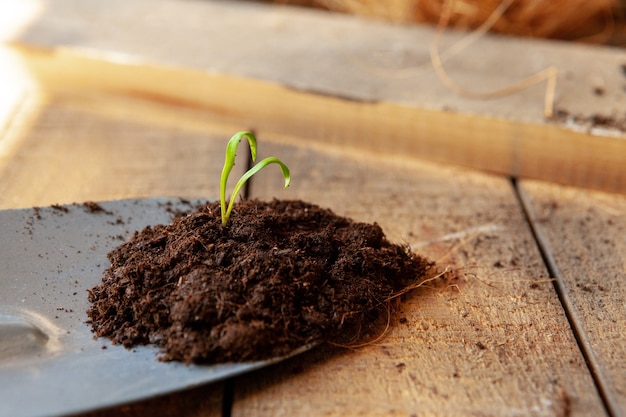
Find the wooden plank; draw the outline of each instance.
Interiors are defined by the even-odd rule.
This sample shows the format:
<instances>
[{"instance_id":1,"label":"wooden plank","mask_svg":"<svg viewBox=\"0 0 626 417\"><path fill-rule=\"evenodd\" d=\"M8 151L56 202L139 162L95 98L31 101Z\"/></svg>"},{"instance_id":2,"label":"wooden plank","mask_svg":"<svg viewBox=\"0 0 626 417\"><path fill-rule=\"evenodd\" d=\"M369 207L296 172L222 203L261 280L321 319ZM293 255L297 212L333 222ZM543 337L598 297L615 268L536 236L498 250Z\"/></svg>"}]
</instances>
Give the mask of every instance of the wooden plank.
<instances>
[{"instance_id":1,"label":"wooden plank","mask_svg":"<svg viewBox=\"0 0 626 417\"><path fill-rule=\"evenodd\" d=\"M203 178L217 178L223 157L221 148L213 154L207 141L222 140L239 128L257 127L262 135L291 144L274 148L261 143L261 154L293 155L294 184L287 194L279 194L279 181L269 169L252 185L255 196L301 196L360 219L378 221L394 240L409 241L414 247L437 259L462 242L448 262L462 271L457 280L452 276L433 288L424 288L410 297L402 312L407 323L395 323L391 334L382 344L352 352L323 349L271 370L236 381L234 414L303 414L302 410L323 414L379 414L394 409L397 414L423 413L577 415L601 415L603 410L554 293L506 180L384 156L392 152L384 144L397 139L399 152L414 155L422 147L442 153L434 159L451 160L447 138L461 138L484 117L464 110L455 114L405 103L334 97L322 89L321 95L246 75L211 74L199 66L188 70L141 63L102 61L74 51L58 51L52 54L23 50L30 63L54 89L75 91L40 102L36 95L21 108L18 121L0 136L0 204L2 208L101 199L162 195L198 197L218 195ZM192 401L191 413L212 413L203 400L220 405L222 391L207 387L192 394L109 412L172 414L182 411L178 401ZM608 159L588 172L594 180L621 188L620 171L610 171L610 178L594 178L603 163L609 168L621 158L619 143L606 136L607 144L598 146ZM468 144L456 148L462 158L500 158L511 149L506 143L496 153ZM77 34L86 29L67 17L43 25L44 32L66 35L68 26ZM328 143L380 151L380 160L356 150L354 156L334 150L319 151ZM413 143L406 126L433 134L432 142ZM566 161L549 169L565 169L567 178L587 175ZM596 153L596 133L580 136L588 154ZM488 145L495 146L498 137L518 131L505 124L496 129ZM202 2L156 2L155 9L187 3L206 11ZM138 16L148 4L138 0L127 16ZM293 27L281 17L267 27ZM516 152L512 160L527 167L529 161ZM541 139L544 125L531 122ZM517 135L517 141L527 146L526 134ZM150 31L145 43L158 43ZM567 155L564 159L580 157L580 150ZM301 147L301 139L318 141ZM562 149L554 138L552 152ZM177 26L188 15L177 15ZM289 29L282 37L293 37Z\"/></svg>"},{"instance_id":2,"label":"wooden plank","mask_svg":"<svg viewBox=\"0 0 626 417\"><path fill-rule=\"evenodd\" d=\"M252 196L260 198L303 198L362 221L377 221L392 241L408 243L416 250L442 262L440 267L449 266L453 272L434 285L419 289L407 297L386 338L375 344L352 351L326 347L278 366L235 381L233 416L256 415L286 416L297 415L522 415L569 416L604 415L604 409L510 184L507 180L447 167L426 164L400 158L373 157L365 153L350 154L334 148L324 150L287 141L272 146L267 141L273 137L260 132L259 157L276 155L292 167L292 186L286 191L281 190L279 173L269 169L262 171L252 184Z\"/></svg>"},{"instance_id":3,"label":"wooden plank","mask_svg":"<svg viewBox=\"0 0 626 417\"><path fill-rule=\"evenodd\" d=\"M588 360L593 367L603 391L615 415L626 415L626 316L626 198L619 195L600 193L532 181L523 181L520 185L538 236L546 251L558 280L564 302L580 334L581 343L587 351Z\"/></svg>"},{"instance_id":4,"label":"wooden plank","mask_svg":"<svg viewBox=\"0 0 626 417\"><path fill-rule=\"evenodd\" d=\"M14 52L0 46L0 82L2 86L2 94L0 94L0 159L6 158L10 151L12 144L11 138L16 136L13 134L20 130L20 123L25 124L25 118L18 116L23 113L21 111L28 101L28 97L33 88L33 84L29 78L27 73L21 62L20 57Z\"/></svg>"},{"instance_id":5,"label":"wooden plank","mask_svg":"<svg viewBox=\"0 0 626 417\"><path fill-rule=\"evenodd\" d=\"M258 128L308 140L342 144L378 152L407 154L513 176L536 178L626 193L626 171L622 168L626 152L624 132L606 124L623 125L624 94L623 53L620 49L491 36L482 38L464 52L449 57L446 64L450 77L466 88L483 92L506 86L551 65L561 70L555 102L563 118L557 121L545 121L543 114L544 85L539 85L496 100L484 101L462 97L442 85L429 63L428 47L434 36L432 27L403 27L316 11L255 4L246 2L146 0L108 2L106 8L76 0L60 0L47 4L39 18L12 41L27 48L19 48L32 71L48 88L86 87L203 107L229 120L242 119ZM463 40L464 33L450 32L444 38L443 49Z\"/></svg>"},{"instance_id":6,"label":"wooden plank","mask_svg":"<svg viewBox=\"0 0 626 417\"><path fill-rule=\"evenodd\" d=\"M214 199L219 198L219 180L226 141L234 131L210 124L204 114L183 111L185 117L176 117L176 110L135 100L111 100L101 96L58 96L50 101L31 101L16 115L15 127L0 138L0 208L10 208L137 197L169 196ZM246 164L240 162L235 169L240 172Z\"/></svg>"}]
</instances>

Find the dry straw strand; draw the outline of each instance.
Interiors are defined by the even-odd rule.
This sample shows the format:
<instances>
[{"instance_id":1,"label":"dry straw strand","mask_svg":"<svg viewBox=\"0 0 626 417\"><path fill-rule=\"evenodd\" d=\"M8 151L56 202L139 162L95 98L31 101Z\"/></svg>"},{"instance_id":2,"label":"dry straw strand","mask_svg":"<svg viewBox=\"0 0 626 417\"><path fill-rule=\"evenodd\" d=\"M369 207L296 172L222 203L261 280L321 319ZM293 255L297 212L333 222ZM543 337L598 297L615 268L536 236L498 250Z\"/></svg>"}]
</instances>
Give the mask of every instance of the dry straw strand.
<instances>
[{"instance_id":1,"label":"dry straw strand","mask_svg":"<svg viewBox=\"0 0 626 417\"><path fill-rule=\"evenodd\" d=\"M430 46L430 54L432 65L441 82L450 90L464 97L476 99L490 99L504 97L527 88L543 81L547 81L544 103L544 115L547 119L554 115L554 103L558 71L556 67L549 67L507 87L488 92L475 92L464 88L455 83L448 75L444 68L439 50L440 40L448 25L456 0L446 0L441 15L434 38ZM472 41L485 34L501 17L515 0L507 0L502 2L476 31L474 35L470 35ZM458 45L466 47L469 42L460 41ZM455 45L454 51L461 49Z\"/></svg>"},{"instance_id":2,"label":"dry straw strand","mask_svg":"<svg viewBox=\"0 0 626 417\"><path fill-rule=\"evenodd\" d=\"M554 38L593 41L607 40L606 36L597 37L596 34L606 32L614 14L619 11L620 0L515 0L513 6L489 29L494 32L522 36ZM383 2L376 0L307 0L309 4L319 5L330 10L383 19L398 23L427 22L434 24L438 22L445 6L446 0L391 0ZM475 29L488 19L500 5L503 0L460 0L455 3L454 12L450 20L450 27L461 29ZM307 3L305 0L291 0L298 4Z\"/></svg>"}]
</instances>

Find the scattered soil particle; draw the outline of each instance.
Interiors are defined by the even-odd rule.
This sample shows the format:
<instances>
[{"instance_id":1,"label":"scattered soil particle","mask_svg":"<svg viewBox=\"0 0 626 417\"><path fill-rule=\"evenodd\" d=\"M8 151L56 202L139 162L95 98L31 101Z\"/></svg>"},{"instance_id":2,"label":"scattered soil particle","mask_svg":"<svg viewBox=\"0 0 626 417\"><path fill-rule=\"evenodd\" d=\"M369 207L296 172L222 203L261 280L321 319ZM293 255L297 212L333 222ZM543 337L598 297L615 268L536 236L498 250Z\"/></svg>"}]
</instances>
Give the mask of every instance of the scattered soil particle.
<instances>
[{"instance_id":1,"label":"scattered soil particle","mask_svg":"<svg viewBox=\"0 0 626 417\"><path fill-rule=\"evenodd\" d=\"M190 210L197 206L189 200L183 198L179 198L179 204L175 206L171 201L164 203L159 205L164 208L166 212L170 213L172 215L172 219L183 216L188 214ZM184 209L179 208L181 204L188 206Z\"/></svg>"},{"instance_id":2,"label":"scattered soil particle","mask_svg":"<svg viewBox=\"0 0 626 417\"><path fill-rule=\"evenodd\" d=\"M51 208L55 210L59 211L63 213L68 213L69 211L69 209L65 206L63 206L58 204L55 204L51 205Z\"/></svg>"},{"instance_id":3,"label":"scattered soil particle","mask_svg":"<svg viewBox=\"0 0 626 417\"><path fill-rule=\"evenodd\" d=\"M562 417L567 417L571 416L572 410L572 400L565 389L561 388L558 393L557 402L556 400L557 410L557 416Z\"/></svg>"},{"instance_id":4,"label":"scattered soil particle","mask_svg":"<svg viewBox=\"0 0 626 417\"><path fill-rule=\"evenodd\" d=\"M162 349L161 360L175 360L190 363L212 363L263 359L286 354L301 346L326 341L341 343L353 342L364 335L378 319L386 319L392 297L425 278L434 266L432 262L411 252L407 247L390 243L378 225L355 222L314 205L299 201L267 201L247 200L237 205L228 225L222 227L219 203L210 203L174 220L172 224L144 228L108 255L111 265L106 271L102 283L89 291L89 321L96 336L104 336L129 348L137 345L156 344Z\"/></svg>"},{"instance_id":5,"label":"scattered soil particle","mask_svg":"<svg viewBox=\"0 0 626 417\"><path fill-rule=\"evenodd\" d=\"M93 213L99 213L112 214L110 211L106 210L99 204L98 203L89 201L90 202L85 202L84 201L83 206L88 212Z\"/></svg>"},{"instance_id":6,"label":"scattered soil particle","mask_svg":"<svg viewBox=\"0 0 626 417\"><path fill-rule=\"evenodd\" d=\"M586 115L580 114L572 114L567 110L559 108L555 110L555 114L551 120L560 123L570 123L590 129L595 128L602 128L616 130L623 132L626 132L626 113L612 115L598 114L598 113Z\"/></svg>"}]
</instances>

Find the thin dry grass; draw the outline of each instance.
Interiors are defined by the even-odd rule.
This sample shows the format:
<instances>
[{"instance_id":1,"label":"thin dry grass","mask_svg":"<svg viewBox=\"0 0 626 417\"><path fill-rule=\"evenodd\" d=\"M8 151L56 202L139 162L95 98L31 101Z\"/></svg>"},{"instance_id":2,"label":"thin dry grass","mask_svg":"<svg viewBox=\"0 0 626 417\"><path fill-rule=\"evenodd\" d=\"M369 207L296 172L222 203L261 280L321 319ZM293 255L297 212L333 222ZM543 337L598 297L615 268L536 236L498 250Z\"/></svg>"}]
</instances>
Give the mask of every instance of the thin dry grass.
<instances>
[{"instance_id":1,"label":"thin dry grass","mask_svg":"<svg viewBox=\"0 0 626 417\"><path fill-rule=\"evenodd\" d=\"M602 32L605 20L609 18L617 4L617 0L515 0L492 26L490 30L497 33L504 33L514 35L547 38L575 38L583 36L590 36L596 33ZM475 29L488 19L499 7L501 0L455 0L453 4L449 23L450 27L468 29ZM437 22L444 7L445 0L418 0L416 6L416 20L420 21Z\"/></svg>"},{"instance_id":2,"label":"thin dry grass","mask_svg":"<svg viewBox=\"0 0 626 417\"><path fill-rule=\"evenodd\" d=\"M489 99L503 97L520 91L540 82L546 81L546 91L544 101L544 117L548 119L552 118L554 114L554 101L558 71L557 67L549 67L506 87L492 91L484 92L471 91L455 83L448 75L444 68L439 49L439 42L442 35L449 24L456 0L443 0L445 6L442 10L437 27L436 35L430 46L430 54L433 67L442 83L450 90L464 97L478 99ZM502 0L497 7L477 29L469 36L465 38L468 42L460 42L458 46L467 45L473 38L481 36L498 22L501 18L514 4L516 0Z\"/></svg>"},{"instance_id":3,"label":"thin dry grass","mask_svg":"<svg viewBox=\"0 0 626 417\"><path fill-rule=\"evenodd\" d=\"M609 37L616 17L623 18L623 5L620 0L515 0L491 27L490 32L529 37L569 39L581 39L601 42ZM423 22L438 23L448 0L388 0L383 2L378 0L274 0L278 3L305 4L322 7L335 11L388 20L397 23L406 23ZM496 12L503 0L454 0L448 27L460 29L477 29Z\"/></svg>"}]
</instances>

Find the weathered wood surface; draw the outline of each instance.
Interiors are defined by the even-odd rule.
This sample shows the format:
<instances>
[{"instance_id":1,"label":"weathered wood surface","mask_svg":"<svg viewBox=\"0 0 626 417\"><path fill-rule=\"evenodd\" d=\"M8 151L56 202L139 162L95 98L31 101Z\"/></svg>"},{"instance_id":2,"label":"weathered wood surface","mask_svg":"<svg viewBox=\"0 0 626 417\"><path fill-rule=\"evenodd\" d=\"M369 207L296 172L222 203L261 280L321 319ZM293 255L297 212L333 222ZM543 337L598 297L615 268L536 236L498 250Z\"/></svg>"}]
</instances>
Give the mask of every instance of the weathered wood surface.
<instances>
[{"instance_id":1,"label":"weathered wood surface","mask_svg":"<svg viewBox=\"0 0 626 417\"><path fill-rule=\"evenodd\" d=\"M452 92L438 80L429 60L428 49L435 32L428 26L402 27L345 16L297 8L275 7L245 2L152 0L112 1L103 7L97 3L74 0L43 1L41 11L27 28L9 39L20 47L29 66L49 88L85 86L127 95L139 95L201 107L229 121L242 120L260 129L286 135L386 153L408 154L514 176L544 179L626 193L624 132L605 127L603 119L626 124L622 49L486 36L444 61L451 78L469 90L484 92L507 86L552 65L561 71L556 90L556 107L570 115L563 122L547 122L543 117L544 83L495 100L486 101L464 98ZM466 34L449 32L443 39L443 51L461 41ZM98 59L113 61L103 66Z\"/></svg>"},{"instance_id":2,"label":"weathered wood surface","mask_svg":"<svg viewBox=\"0 0 626 417\"><path fill-rule=\"evenodd\" d=\"M279 174L268 168L251 184L253 197L305 198L359 220L379 222L391 239L406 243L459 272L411 295L393 321L389 336L375 345L353 351L325 347L280 366L233 381L233 415L293 415L468 414L603 415L603 407L528 228L508 180L399 158L374 158L368 153L350 154L341 149L305 146L293 138L267 136L260 130L259 157L277 154L292 167L294 182L290 189L281 191ZM222 150L227 135L198 112L105 97L65 96L32 108L42 110L16 145L14 157L3 161L0 177L4 207L155 195L211 196L210 178L218 178L223 157ZM209 385L189 392L99 412L92 415L202 415L216 413L223 395L222 385ZM43 179L32 179L33 187L23 188L34 171ZM196 118L196 123L180 124Z\"/></svg>"},{"instance_id":3,"label":"weathered wood surface","mask_svg":"<svg viewBox=\"0 0 626 417\"><path fill-rule=\"evenodd\" d=\"M235 383L233 415L515 415L592 415L603 411L598 397L510 183L505 179L476 174L465 171L401 160L319 151L303 146L268 146L264 143L263 154L277 154L293 167L293 186L285 192L280 191L278 173L266 171L253 183L252 195L256 197L302 198L314 201L358 220L379 222L393 241L404 242L435 259L444 258L440 266L448 265L459 273L408 297L387 338L374 345L352 351L331 350L311 354L272 369L238 379Z\"/></svg>"},{"instance_id":4,"label":"weathered wood surface","mask_svg":"<svg viewBox=\"0 0 626 417\"><path fill-rule=\"evenodd\" d=\"M119 45L93 43L96 59L79 50L20 51L49 85L34 87L22 79L24 74L4 64L17 65L11 53L0 49L0 79L4 81L0 104L0 209L143 196L216 197L225 141L236 130L255 128L260 135L260 157L276 153L293 167L293 187L282 192L279 175L270 168L253 181L251 191L255 197L301 197L359 220L378 221L393 240L404 242L459 272L412 293L394 320L387 339L356 351L324 347L279 366L222 384L211 385L135 404L96 412L91 415L220 415L222 402L233 391L232 415L516 415L605 415L604 399L610 415L624 415L625 370L624 239L624 198L523 180L519 184L549 261L556 265L557 285L568 311L564 311L508 179L415 161L416 154L454 162L466 158L497 164L495 172L526 174L528 166L547 177L623 191L623 139L595 133L573 136L561 126L548 126L532 115L520 122L482 109L490 104L460 100L457 114L442 111L448 96L421 70L436 103L429 107L395 97L375 103L366 98L322 89L312 81L323 82L324 57L344 57L339 40L310 51L314 64L310 73L300 66L299 49L275 48L286 54L280 60L306 88L241 70L259 71L273 65L271 59L250 66L239 63L237 53L215 61L226 67L207 73L208 65L182 59L206 59L193 42L178 55L164 54L185 36L170 34L171 44L156 46L165 9L184 4L197 15L196 26L185 27L200 31L206 10L238 10L229 18L258 16L257 38L263 29L286 38L307 38L290 25L301 18L315 27L322 15L270 9L236 3L155 1L155 12L135 29L148 34L141 45L154 44L153 63L103 60L101 53ZM360 64L397 62L377 84L363 83L365 94L399 91L401 83L387 74L405 67L400 58L415 59L404 37L424 30L371 25L381 42L368 49L355 38L349 42ZM588 63L577 62L572 77L584 92L593 86L593 73L615 82L603 60L615 59L612 51L575 47ZM71 43L90 30L73 17L54 14L74 3L62 0L37 33L60 34L47 46ZM560 98L582 112L603 104L623 105L624 99L613 92L594 101L566 94ZM535 89L491 104L504 111L510 103L535 103L542 95ZM322 32L333 38L346 26L357 30L360 21L334 16ZM114 1L97 19L110 19L109 11L127 10ZM128 16L136 16L148 4L137 0ZM232 45L255 44L241 32ZM545 131L560 132L544 150ZM31 45L43 39L24 32ZM334 87L351 84L345 74ZM567 314L584 350L579 350ZM530 151L508 157L512 148ZM75 12L94 12L86 3ZM400 156L388 147L396 139ZM544 44L551 54L561 46ZM476 142L457 140L468 133ZM188 68L173 68L175 58ZM505 170L512 160L520 170ZM178 15L178 27L187 15ZM521 108L534 112L541 106Z\"/></svg>"},{"instance_id":5,"label":"weathered wood surface","mask_svg":"<svg viewBox=\"0 0 626 417\"><path fill-rule=\"evenodd\" d=\"M626 275L626 197L577 189L530 181L523 181L520 186L539 239L553 268L564 303L580 336L581 344L587 352L587 360L597 376L598 382L614 415L626 415Z\"/></svg>"},{"instance_id":6,"label":"weathered wood surface","mask_svg":"<svg viewBox=\"0 0 626 417\"><path fill-rule=\"evenodd\" d=\"M161 106L118 99L111 101L103 97L86 96L58 97L37 102L36 95L25 100L2 139L8 148L0 160L0 208L10 208L69 203L92 200L108 200L132 197L173 196L219 199L219 185L212 180L219 177L222 169L225 141L232 130L226 131L217 126L210 127L202 114L187 112L178 119L166 116ZM236 165L234 175L243 170L244 162Z\"/></svg>"}]
</instances>

